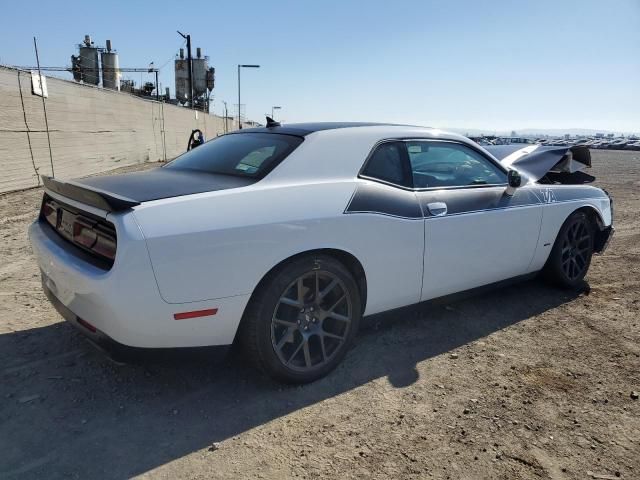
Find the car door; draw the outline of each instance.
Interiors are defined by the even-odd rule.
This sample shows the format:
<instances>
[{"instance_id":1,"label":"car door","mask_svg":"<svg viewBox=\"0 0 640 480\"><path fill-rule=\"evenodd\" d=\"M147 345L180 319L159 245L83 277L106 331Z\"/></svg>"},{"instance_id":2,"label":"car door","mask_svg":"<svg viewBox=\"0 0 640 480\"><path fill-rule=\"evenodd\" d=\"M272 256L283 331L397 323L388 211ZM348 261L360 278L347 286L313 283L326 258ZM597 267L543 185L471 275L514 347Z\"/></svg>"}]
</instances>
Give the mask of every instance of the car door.
<instances>
[{"instance_id":1,"label":"car door","mask_svg":"<svg viewBox=\"0 0 640 480\"><path fill-rule=\"evenodd\" d=\"M542 216L542 206L532 189L526 186L515 190L515 194L511 196L505 194L507 179L504 169L480 151L458 142L426 140L405 140L412 173L413 183L424 217L425 249L421 301L477 287L527 273L537 245Z\"/></svg>"}]
</instances>

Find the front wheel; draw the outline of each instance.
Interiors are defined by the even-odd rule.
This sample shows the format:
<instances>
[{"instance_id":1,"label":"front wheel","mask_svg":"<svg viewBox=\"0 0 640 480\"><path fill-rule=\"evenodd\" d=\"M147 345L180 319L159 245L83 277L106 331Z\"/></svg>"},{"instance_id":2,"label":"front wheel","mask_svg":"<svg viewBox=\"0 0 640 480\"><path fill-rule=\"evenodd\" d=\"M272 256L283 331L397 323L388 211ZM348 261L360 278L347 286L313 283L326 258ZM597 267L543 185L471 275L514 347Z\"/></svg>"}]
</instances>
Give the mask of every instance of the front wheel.
<instances>
[{"instance_id":1,"label":"front wheel","mask_svg":"<svg viewBox=\"0 0 640 480\"><path fill-rule=\"evenodd\" d=\"M297 259L286 265L269 278L254 295L242 321L240 339L245 352L260 369L277 380L292 383L307 383L322 377L335 368L344 357L357 332L361 315L361 304L359 290L353 276L340 262L326 255L313 255Z\"/></svg>"},{"instance_id":2,"label":"front wheel","mask_svg":"<svg viewBox=\"0 0 640 480\"><path fill-rule=\"evenodd\" d=\"M593 252L594 242L594 232L592 223L586 213L580 211L572 213L562 226L559 232L549 257L543 271L546 278L557 285L568 288L576 288L581 284L589 268Z\"/></svg>"}]
</instances>

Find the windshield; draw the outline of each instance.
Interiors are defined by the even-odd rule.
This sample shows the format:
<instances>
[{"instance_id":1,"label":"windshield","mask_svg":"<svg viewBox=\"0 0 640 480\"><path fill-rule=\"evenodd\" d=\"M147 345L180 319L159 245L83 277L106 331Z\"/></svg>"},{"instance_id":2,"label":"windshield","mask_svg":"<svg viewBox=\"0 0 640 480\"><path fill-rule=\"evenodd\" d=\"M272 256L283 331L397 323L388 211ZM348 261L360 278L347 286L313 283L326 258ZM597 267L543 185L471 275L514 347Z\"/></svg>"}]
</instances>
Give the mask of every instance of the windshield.
<instances>
[{"instance_id":1,"label":"windshield","mask_svg":"<svg viewBox=\"0 0 640 480\"><path fill-rule=\"evenodd\" d=\"M248 177L262 177L266 174L291 153L304 140L299 137L288 135L265 133L242 133L225 135L212 140L180 156L165 166L165 168L184 169L220 174Z\"/></svg>"}]
</instances>

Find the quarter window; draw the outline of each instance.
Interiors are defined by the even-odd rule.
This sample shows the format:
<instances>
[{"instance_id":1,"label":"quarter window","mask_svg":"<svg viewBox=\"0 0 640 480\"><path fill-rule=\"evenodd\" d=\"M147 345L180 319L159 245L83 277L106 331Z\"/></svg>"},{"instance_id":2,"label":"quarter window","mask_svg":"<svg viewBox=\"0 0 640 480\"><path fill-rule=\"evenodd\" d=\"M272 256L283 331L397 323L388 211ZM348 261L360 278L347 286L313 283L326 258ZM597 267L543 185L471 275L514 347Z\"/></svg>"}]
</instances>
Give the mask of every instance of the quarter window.
<instances>
[{"instance_id":1,"label":"quarter window","mask_svg":"<svg viewBox=\"0 0 640 480\"><path fill-rule=\"evenodd\" d=\"M407 167L403 142L386 142L379 145L370 157L363 172L363 175L394 184L404 186L411 186L410 173Z\"/></svg>"},{"instance_id":2,"label":"quarter window","mask_svg":"<svg viewBox=\"0 0 640 480\"><path fill-rule=\"evenodd\" d=\"M178 157L163 168L196 170L202 172L247 177L261 178L265 175L302 143L303 139L298 137L283 134L246 132L246 133L229 134L218 137Z\"/></svg>"},{"instance_id":3,"label":"quarter window","mask_svg":"<svg viewBox=\"0 0 640 480\"><path fill-rule=\"evenodd\" d=\"M414 188L447 187L502 184L506 183L506 174L487 159L470 148L460 144L445 142L411 141L406 143L413 179Z\"/></svg>"}]
</instances>

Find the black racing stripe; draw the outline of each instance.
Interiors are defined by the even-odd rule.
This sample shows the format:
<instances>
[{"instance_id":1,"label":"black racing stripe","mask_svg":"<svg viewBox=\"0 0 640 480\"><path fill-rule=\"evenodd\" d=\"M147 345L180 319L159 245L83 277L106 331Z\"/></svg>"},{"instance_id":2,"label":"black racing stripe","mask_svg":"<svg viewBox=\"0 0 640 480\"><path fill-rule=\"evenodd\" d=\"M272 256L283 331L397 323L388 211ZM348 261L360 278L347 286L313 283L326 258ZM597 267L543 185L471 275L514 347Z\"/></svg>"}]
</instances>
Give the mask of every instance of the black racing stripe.
<instances>
[{"instance_id":1,"label":"black racing stripe","mask_svg":"<svg viewBox=\"0 0 640 480\"><path fill-rule=\"evenodd\" d=\"M512 197L505 195L505 187L493 187L491 188L475 188L448 190L442 190L423 192L418 192L418 197L425 215L428 219L431 215L428 208L428 203L443 202L447 205L447 215L460 214L486 210L498 209L540 204L541 201L531 189L517 189Z\"/></svg>"},{"instance_id":2,"label":"black racing stripe","mask_svg":"<svg viewBox=\"0 0 640 480\"><path fill-rule=\"evenodd\" d=\"M576 201L594 198L608 198L602 190L595 188L558 188L548 187L516 189L512 197L505 194L506 187L446 189L413 192L398 188L375 183L359 185L347 208L344 213L373 213L413 219L424 218L434 217L429 211L428 203L444 202L448 208L446 216L501 209L539 205L559 202Z\"/></svg>"},{"instance_id":3,"label":"black racing stripe","mask_svg":"<svg viewBox=\"0 0 640 480\"><path fill-rule=\"evenodd\" d=\"M422 213L416 197L416 193L410 191L375 183L359 185L344 213L374 213L412 219L422 219Z\"/></svg>"},{"instance_id":4,"label":"black racing stripe","mask_svg":"<svg viewBox=\"0 0 640 480\"><path fill-rule=\"evenodd\" d=\"M216 174L199 171L174 168L158 168L150 170L123 174L92 177L76 180L71 184L82 189L125 198L138 203L165 198L243 187L256 183L259 179L255 178Z\"/></svg>"}]
</instances>

